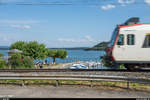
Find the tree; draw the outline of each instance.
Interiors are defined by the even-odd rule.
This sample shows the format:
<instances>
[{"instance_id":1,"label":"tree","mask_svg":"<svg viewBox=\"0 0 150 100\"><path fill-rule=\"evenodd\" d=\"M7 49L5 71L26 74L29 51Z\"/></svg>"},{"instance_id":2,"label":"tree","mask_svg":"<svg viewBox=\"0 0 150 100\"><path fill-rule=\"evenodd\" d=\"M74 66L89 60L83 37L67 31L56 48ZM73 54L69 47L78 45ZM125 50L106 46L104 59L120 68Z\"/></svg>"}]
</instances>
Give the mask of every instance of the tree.
<instances>
[{"instance_id":1,"label":"tree","mask_svg":"<svg viewBox=\"0 0 150 100\"><path fill-rule=\"evenodd\" d=\"M0 53L0 57L3 57L3 54Z\"/></svg>"},{"instance_id":2,"label":"tree","mask_svg":"<svg viewBox=\"0 0 150 100\"><path fill-rule=\"evenodd\" d=\"M39 44L39 43L35 41L31 42L33 41L30 42L25 45L25 47L24 51L23 51L25 56L29 56L35 59L44 59L46 56L46 49L44 44Z\"/></svg>"},{"instance_id":3,"label":"tree","mask_svg":"<svg viewBox=\"0 0 150 100\"><path fill-rule=\"evenodd\" d=\"M6 66L6 61L1 58L2 56L3 58L3 54L0 53L0 68L5 68Z\"/></svg>"},{"instance_id":4,"label":"tree","mask_svg":"<svg viewBox=\"0 0 150 100\"><path fill-rule=\"evenodd\" d=\"M31 57L27 56L26 55L23 59L23 63L22 61L23 65L23 67L26 68L33 68L34 65L33 60Z\"/></svg>"},{"instance_id":5,"label":"tree","mask_svg":"<svg viewBox=\"0 0 150 100\"><path fill-rule=\"evenodd\" d=\"M49 49L47 52L47 56L49 57L49 60L51 56L53 59L53 64L55 64L55 59L57 51L58 50L53 50ZM49 64L50 64L50 63L49 62Z\"/></svg>"},{"instance_id":6,"label":"tree","mask_svg":"<svg viewBox=\"0 0 150 100\"><path fill-rule=\"evenodd\" d=\"M12 54L11 55L11 56L9 60L9 64L11 65L11 68L15 69L21 67L22 64L21 59L21 54L19 53L14 53Z\"/></svg>"},{"instance_id":7,"label":"tree","mask_svg":"<svg viewBox=\"0 0 150 100\"><path fill-rule=\"evenodd\" d=\"M16 42L12 44L11 43L10 49L17 49L23 51L24 51L25 47L24 47L26 43L27 42L22 41L18 41Z\"/></svg>"},{"instance_id":8,"label":"tree","mask_svg":"<svg viewBox=\"0 0 150 100\"><path fill-rule=\"evenodd\" d=\"M67 56L67 51L65 50L57 50L56 57L61 59L65 59Z\"/></svg>"},{"instance_id":9,"label":"tree","mask_svg":"<svg viewBox=\"0 0 150 100\"><path fill-rule=\"evenodd\" d=\"M44 59L46 56L46 49L44 44L39 44L38 42L34 41L27 42L19 41L13 44L11 44L10 49L17 49L22 51L22 53L23 51L22 56L29 56L35 59Z\"/></svg>"},{"instance_id":10,"label":"tree","mask_svg":"<svg viewBox=\"0 0 150 100\"><path fill-rule=\"evenodd\" d=\"M0 68L4 69L5 67L6 69L6 61L2 59L0 59Z\"/></svg>"},{"instance_id":11,"label":"tree","mask_svg":"<svg viewBox=\"0 0 150 100\"><path fill-rule=\"evenodd\" d=\"M53 59L53 64L55 64L55 60L56 58L65 59L67 56L67 51L65 50L48 50L48 54L47 52L48 56L48 57L52 57Z\"/></svg>"}]
</instances>

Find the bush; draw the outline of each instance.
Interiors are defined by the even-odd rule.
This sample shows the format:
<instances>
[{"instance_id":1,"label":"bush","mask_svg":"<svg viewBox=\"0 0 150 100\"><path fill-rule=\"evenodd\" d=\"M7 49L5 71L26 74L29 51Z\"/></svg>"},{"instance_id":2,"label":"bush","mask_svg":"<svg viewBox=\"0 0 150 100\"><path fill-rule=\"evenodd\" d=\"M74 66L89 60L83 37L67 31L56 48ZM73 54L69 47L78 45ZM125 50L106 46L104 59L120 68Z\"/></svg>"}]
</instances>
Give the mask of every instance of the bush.
<instances>
[{"instance_id":1,"label":"bush","mask_svg":"<svg viewBox=\"0 0 150 100\"><path fill-rule=\"evenodd\" d=\"M3 57L3 54L0 53L0 57Z\"/></svg>"},{"instance_id":2,"label":"bush","mask_svg":"<svg viewBox=\"0 0 150 100\"><path fill-rule=\"evenodd\" d=\"M11 66L11 68L16 69L16 68L20 68L22 64L21 59L21 54L17 53L13 53L12 55L11 53L11 58L9 59L9 63Z\"/></svg>"},{"instance_id":3,"label":"bush","mask_svg":"<svg viewBox=\"0 0 150 100\"><path fill-rule=\"evenodd\" d=\"M23 59L23 68L33 68L34 66L33 59L31 57L27 56L26 55Z\"/></svg>"},{"instance_id":4,"label":"bush","mask_svg":"<svg viewBox=\"0 0 150 100\"><path fill-rule=\"evenodd\" d=\"M6 68L6 61L1 59L0 60L0 68L2 69Z\"/></svg>"}]
</instances>

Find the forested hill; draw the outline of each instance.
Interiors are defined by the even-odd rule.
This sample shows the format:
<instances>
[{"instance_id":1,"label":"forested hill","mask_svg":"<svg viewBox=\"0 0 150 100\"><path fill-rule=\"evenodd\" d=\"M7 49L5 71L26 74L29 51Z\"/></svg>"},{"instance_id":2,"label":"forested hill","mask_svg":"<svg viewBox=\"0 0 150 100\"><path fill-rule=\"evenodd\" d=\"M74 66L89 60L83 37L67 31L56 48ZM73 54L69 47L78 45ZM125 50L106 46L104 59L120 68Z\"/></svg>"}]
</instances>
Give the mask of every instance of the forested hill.
<instances>
[{"instance_id":1,"label":"forested hill","mask_svg":"<svg viewBox=\"0 0 150 100\"><path fill-rule=\"evenodd\" d=\"M99 43L91 48L84 49L87 50L105 50L105 49L107 46L109 42L103 42Z\"/></svg>"}]
</instances>

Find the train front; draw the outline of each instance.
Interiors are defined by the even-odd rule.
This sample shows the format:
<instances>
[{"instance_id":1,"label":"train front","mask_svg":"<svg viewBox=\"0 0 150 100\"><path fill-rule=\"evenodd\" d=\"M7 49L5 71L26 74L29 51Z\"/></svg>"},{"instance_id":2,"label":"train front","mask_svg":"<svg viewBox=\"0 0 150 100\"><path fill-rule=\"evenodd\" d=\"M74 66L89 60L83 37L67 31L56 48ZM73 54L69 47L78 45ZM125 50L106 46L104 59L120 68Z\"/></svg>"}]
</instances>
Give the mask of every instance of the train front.
<instances>
[{"instance_id":1,"label":"train front","mask_svg":"<svg viewBox=\"0 0 150 100\"><path fill-rule=\"evenodd\" d=\"M117 36L119 28L118 25L113 32L111 39L108 45L105 50L106 54L100 58L102 58L102 63L106 66L113 66L115 62L114 59L112 51L113 51L113 47L114 47Z\"/></svg>"}]
</instances>

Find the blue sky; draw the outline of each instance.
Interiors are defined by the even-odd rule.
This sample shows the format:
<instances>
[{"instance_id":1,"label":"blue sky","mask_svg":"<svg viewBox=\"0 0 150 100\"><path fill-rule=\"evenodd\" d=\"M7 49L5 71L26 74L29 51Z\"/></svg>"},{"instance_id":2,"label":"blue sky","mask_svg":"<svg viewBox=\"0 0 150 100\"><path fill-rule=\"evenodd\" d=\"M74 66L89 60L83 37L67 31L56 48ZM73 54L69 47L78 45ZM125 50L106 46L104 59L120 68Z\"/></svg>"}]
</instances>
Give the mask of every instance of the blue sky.
<instances>
[{"instance_id":1,"label":"blue sky","mask_svg":"<svg viewBox=\"0 0 150 100\"><path fill-rule=\"evenodd\" d=\"M90 47L100 42L105 41L109 41L114 28L115 28L116 24L120 24L127 20L128 18L133 17L139 17L141 23L150 23L150 0L1 0L0 7L0 46L9 46L10 44L20 40L25 41L37 41L46 45L46 47ZM15 5L20 3L31 3L34 5ZM71 4L73 5L58 5L61 4ZM41 5L44 4L53 4L55 5ZM40 3L40 5L35 5L36 3Z\"/></svg>"}]
</instances>

